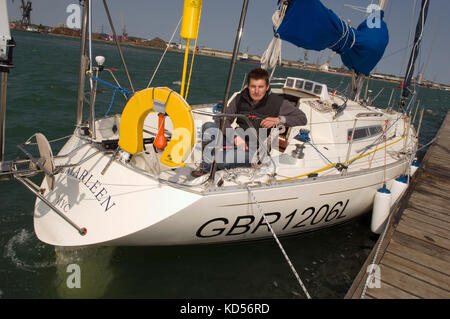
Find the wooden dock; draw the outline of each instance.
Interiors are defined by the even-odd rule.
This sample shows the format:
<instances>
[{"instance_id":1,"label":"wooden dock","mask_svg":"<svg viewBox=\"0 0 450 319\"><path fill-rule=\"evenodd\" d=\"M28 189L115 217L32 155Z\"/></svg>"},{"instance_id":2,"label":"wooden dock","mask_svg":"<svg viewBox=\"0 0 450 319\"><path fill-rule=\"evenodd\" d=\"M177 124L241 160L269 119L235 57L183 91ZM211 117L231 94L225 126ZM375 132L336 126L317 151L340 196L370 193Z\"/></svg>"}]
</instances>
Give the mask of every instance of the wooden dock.
<instances>
[{"instance_id":1,"label":"wooden dock","mask_svg":"<svg viewBox=\"0 0 450 319\"><path fill-rule=\"evenodd\" d=\"M378 266L380 281L370 280L369 288L365 290L364 299L411 299L422 298L445 299L450 298L450 111L449 111L438 133L434 142L430 147L410 186L395 208L383 240L381 235L346 295L345 299L358 299L362 296L368 275L367 267L374 262ZM377 258L373 259L378 248Z\"/></svg>"}]
</instances>

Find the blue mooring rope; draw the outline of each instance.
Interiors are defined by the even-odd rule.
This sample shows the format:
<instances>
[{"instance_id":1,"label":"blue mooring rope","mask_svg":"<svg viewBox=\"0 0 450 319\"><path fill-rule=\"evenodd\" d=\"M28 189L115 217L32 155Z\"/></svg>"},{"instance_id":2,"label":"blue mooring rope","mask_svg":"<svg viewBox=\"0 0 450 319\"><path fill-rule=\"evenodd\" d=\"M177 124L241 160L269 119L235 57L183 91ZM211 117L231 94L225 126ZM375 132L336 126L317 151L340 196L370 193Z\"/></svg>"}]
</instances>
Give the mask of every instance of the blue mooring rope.
<instances>
[{"instance_id":1,"label":"blue mooring rope","mask_svg":"<svg viewBox=\"0 0 450 319\"><path fill-rule=\"evenodd\" d=\"M119 91L123 94L125 94L128 98L130 94L130 91L127 90L118 86L112 84L94 76L91 74L90 73L90 77L94 80L111 87L114 88L114 89L111 101L107 111L106 112L104 116L106 117L109 113L111 109L114 102L117 91Z\"/></svg>"},{"instance_id":2,"label":"blue mooring rope","mask_svg":"<svg viewBox=\"0 0 450 319\"><path fill-rule=\"evenodd\" d=\"M314 148L319 154L331 164L333 164L322 152L311 143L311 138L309 137L309 133L304 131L300 131L294 138L298 140L302 141L308 144Z\"/></svg>"}]
</instances>

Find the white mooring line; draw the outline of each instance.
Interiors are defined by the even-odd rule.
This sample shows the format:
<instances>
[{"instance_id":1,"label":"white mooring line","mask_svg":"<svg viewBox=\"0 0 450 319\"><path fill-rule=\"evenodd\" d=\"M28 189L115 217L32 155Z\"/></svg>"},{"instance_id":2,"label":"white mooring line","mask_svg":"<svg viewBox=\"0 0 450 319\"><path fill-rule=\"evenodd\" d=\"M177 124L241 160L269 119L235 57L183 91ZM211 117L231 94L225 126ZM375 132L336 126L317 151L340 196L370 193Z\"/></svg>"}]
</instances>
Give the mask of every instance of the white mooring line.
<instances>
[{"instance_id":1,"label":"white mooring line","mask_svg":"<svg viewBox=\"0 0 450 319\"><path fill-rule=\"evenodd\" d=\"M259 210L262 215L263 215L265 223L266 223L273 236L284 256L291 269L299 284L303 290L305 294L308 299L312 299L305 286L303 283L285 251L278 238L267 219L265 214L263 212L261 207L259 203L256 199L254 195L251 191L248 185L246 185L246 187L254 202L256 203Z\"/></svg>"}]
</instances>

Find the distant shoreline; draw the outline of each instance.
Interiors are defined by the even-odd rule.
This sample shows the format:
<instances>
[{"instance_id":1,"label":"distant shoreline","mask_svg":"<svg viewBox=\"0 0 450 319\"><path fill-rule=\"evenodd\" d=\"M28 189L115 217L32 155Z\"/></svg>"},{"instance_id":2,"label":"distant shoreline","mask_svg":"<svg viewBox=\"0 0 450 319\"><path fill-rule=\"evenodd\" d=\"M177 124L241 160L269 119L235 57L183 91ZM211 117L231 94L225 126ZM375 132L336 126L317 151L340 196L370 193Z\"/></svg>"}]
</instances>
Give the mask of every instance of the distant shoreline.
<instances>
[{"instance_id":1,"label":"distant shoreline","mask_svg":"<svg viewBox=\"0 0 450 319\"><path fill-rule=\"evenodd\" d=\"M329 71L320 70L318 65L308 65L304 67L302 62L286 60L282 60L281 67L300 70L318 72L343 76L348 77L352 76L350 72L341 72L334 69L328 70ZM197 55L206 56L228 60L231 59L232 53L230 52L203 48L199 48L196 53ZM400 88L403 78L388 75L372 74L369 79L399 84ZM14 31L30 33L37 33L41 34L75 39L79 40L80 36L73 36L64 34L49 32L43 32L29 31L15 28L11 29ZM425 81L419 86L423 88L434 89L450 91L450 85L439 84L429 81ZM148 49L165 50L165 48L140 44L136 42L126 41L122 41L119 45ZM260 56L254 55L248 55L248 59L243 59L240 53L239 61L258 64L260 63ZM94 42L104 43L108 44L115 45L114 41L92 38ZM184 53L184 50L173 48L169 48L168 51L180 53Z\"/></svg>"}]
</instances>

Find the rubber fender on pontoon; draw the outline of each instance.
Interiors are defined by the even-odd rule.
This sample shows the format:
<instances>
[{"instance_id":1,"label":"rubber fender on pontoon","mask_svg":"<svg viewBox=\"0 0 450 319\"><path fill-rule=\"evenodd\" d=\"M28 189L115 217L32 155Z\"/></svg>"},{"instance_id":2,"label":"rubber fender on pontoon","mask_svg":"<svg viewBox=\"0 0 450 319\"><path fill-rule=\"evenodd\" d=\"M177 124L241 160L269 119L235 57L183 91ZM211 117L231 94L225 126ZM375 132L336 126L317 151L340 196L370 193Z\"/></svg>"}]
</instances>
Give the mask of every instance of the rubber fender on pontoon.
<instances>
[{"instance_id":1,"label":"rubber fender on pontoon","mask_svg":"<svg viewBox=\"0 0 450 319\"><path fill-rule=\"evenodd\" d=\"M390 211L391 205L392 196L391 192L387 189L384 183L383 187L377 190L374 200L372 216L371 223L371 229L373 233L379 234L382 232L386 224L386 221Z\"/></svg>"},{"instance_id":2,"label":"rubber fender on pontoon","mask_svg":"<svg viewBox=\"0 0 450 319\"><path fill-rule=\"evenodd\" d=\"M403 194L407 188L408 186L408 179L406 175L400 175L399 177L395 179L391 187L392 201L391 205L393 205Z\"/></svg>"},{"instance_id":3,"label":"rubber fender on pontoon","mask_svg":"<svg viewBox=\"0 0 450 319\"><path fill-rule=\"evenodd\" d=\"M151 111L155 112L166 113L170 118L173 124L173 132L170 141L161 156L160 160L165 166L173 167L184 166L183 163L189 155L193 147L195 139L195 128L191 108L185 100L176 92L166 87L159 88L149 88L136 92L133 96L127 103L122 113L120 124L120 132L119 145L122 149L131 154L139 153L143 151L143 132L144 120Z\"/></svg>"},{"instance_id":4,"label":"rubber fender on pontoon","mask_svg":"<svg viewBox=\"0 0 450 319\"><path fill-rule=\"evenodd\" d=\"M411 175L412 176L414 176L414 174L417 170L419 167L419 163L417 159L415 159L412 163L410 167Z\"/></svg>"}]
</instances>

